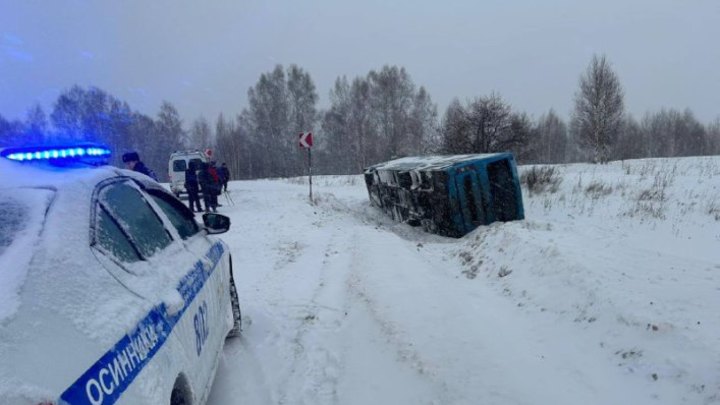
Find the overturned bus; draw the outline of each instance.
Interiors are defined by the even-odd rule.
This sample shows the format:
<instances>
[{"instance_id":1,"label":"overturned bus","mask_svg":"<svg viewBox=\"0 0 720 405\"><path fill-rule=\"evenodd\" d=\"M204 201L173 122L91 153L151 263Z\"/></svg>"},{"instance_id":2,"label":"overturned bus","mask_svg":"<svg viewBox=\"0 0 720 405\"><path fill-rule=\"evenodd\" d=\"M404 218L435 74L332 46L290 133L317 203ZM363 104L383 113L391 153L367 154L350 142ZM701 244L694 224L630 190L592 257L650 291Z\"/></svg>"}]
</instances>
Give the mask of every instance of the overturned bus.
<instances>
[{"instance_id":1,"label":"overturned bus","mask_svg":"<svg viewBox=\"0 0 720 405\"><path fill-rule=\"evenodd\" d=\"M422 226L424 230L446 236L461 237L481 225L486 225L496 221L508 221L525 219L520 185L514 158L510 153L414 157L407 157L371 166L365 170L364 176L371 204L382 209L395 220L402 221L414 226Z\"/></svg>"}]
</instances>

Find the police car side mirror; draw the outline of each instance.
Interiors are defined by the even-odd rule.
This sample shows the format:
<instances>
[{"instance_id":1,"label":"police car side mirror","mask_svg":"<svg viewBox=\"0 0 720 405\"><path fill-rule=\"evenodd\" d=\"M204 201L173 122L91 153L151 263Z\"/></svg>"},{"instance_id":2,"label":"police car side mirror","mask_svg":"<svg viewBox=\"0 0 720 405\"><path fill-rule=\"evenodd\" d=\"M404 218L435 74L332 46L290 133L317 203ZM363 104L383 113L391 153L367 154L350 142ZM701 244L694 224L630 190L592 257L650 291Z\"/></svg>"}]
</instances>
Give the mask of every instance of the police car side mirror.
<instances>
[{"instance_id":1,"label":"police car side mirror","mask_svg":"<svg viewBox=\"0 0 720 405\"><path fill-rule=\"evenodd\" d=\"M227 232L229 230L231 222L230 223L230 218L224 215L213 213L205 213L202 217L205 228L209 234L219 234Z\"/></svg>"}]
</instances>

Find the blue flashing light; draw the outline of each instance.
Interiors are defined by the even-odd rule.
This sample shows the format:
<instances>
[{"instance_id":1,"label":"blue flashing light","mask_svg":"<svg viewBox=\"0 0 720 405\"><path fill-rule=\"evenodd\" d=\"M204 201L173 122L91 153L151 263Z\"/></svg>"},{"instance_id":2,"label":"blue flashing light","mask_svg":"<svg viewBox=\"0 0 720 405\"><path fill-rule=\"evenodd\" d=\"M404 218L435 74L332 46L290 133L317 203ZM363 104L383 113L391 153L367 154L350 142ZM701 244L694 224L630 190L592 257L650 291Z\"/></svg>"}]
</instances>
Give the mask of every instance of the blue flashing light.
<instances>
[{"instance_id":1,"label":"blue flashing light","mask_svg":"<svg viewBox=\"0 0 720 405\"><path fill-rule=\"evenodd\" d=\"M57 146L51 147L47 146L35 147L8 148L0 150L0 157L20 162L33 161L46 161L55 164L68 163L75 162L89 164L106 164L111 154L110 149L105 146L97 144L79 144L81 145L63 146L59 147Z\"/></svg>"}]
</instances>

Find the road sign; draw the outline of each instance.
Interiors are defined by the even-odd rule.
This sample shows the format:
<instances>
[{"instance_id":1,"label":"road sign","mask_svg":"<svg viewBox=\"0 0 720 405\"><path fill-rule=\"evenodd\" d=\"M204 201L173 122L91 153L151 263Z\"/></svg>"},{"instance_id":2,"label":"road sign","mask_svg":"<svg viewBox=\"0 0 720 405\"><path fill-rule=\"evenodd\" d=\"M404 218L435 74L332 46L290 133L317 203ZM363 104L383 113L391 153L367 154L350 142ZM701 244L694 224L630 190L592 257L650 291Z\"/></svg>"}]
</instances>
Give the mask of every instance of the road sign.
<instances>
[{"instance_id":1,"label":"road sign","mask_svg":"<svg viewBox=\"0 0 720 405\"><path fill-rule=\"evenodd\" d=\"M303 148L311 148L313 143L312 134L311 132L305 132L299 134L299 146Z\"/></svg>"},{"instance_id":2,"label":"road sign","mask_svg":"<svg viewBox=\"0 0 720 405\"><path fill-rule=\"evenodd\" d=\"M310 203L313 204L312 191L312 163L311 148L313 143L312 134L311 132L304 132L299 134L299 147L307 149L308 155L308 164L309 186L309 195Z\"/></svg>"}]
</instances>

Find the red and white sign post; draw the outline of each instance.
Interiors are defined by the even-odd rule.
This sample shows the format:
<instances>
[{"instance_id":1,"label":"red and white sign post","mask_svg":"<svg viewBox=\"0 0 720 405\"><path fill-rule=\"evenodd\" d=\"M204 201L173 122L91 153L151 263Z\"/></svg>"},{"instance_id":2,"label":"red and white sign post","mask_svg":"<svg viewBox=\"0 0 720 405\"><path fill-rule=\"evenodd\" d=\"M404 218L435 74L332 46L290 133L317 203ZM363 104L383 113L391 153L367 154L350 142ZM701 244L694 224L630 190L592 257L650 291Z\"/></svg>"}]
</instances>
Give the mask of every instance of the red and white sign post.
<instances>
[{"instance_id":1,"label":"red and white sign post","mask_svg":"<svg viewBox=\"0 0 720 405\"><path fill-rule=\"evenodd\" d=\"M309 197L311 204L313 203L312 192L312 167L311 150L313 142L312 133L310 132L304 132L299 134L299 147L307 149L308 153L308 162L309 184Z\"/></svg>"}]
</instances>

